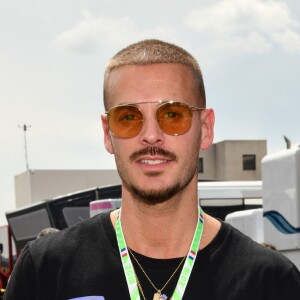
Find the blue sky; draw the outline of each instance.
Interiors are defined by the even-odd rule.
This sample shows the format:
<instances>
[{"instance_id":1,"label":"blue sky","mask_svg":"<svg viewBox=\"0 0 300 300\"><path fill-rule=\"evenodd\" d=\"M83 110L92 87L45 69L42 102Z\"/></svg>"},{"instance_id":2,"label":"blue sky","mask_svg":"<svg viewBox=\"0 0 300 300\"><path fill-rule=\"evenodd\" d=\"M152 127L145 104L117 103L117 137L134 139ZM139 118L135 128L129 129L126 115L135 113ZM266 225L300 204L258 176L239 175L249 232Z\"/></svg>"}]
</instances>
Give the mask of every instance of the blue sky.
<instances>
[{"instance_id":1,"label":"blue sky","mask_svg":"<svg viewBox=\"0 0 300 300\"><path fill-rule=\"evenodd\" d=\"M0 224L5 223L4 212L14 209L14 176L25 171L25 161L23 132L17 125L31 125L27 133L29 169L115 169L113 157L105 151L99 117L102 110L102 81L103 71L109 58L119 50L131 43L146 38L158 38L181 45L198 59L204 75L208 105L216 110L215 142L230 139L267 139L269 154L285 148L283 135L288 136L294 144L300 143L299 119L300 103L299 99L300 41L300 2L296 0L222 0L218 1L196 0L111 1L97 0L7 1L1 0L0 21L0 141L0 195L1 199Z\"/></svg>"}]
</instances>

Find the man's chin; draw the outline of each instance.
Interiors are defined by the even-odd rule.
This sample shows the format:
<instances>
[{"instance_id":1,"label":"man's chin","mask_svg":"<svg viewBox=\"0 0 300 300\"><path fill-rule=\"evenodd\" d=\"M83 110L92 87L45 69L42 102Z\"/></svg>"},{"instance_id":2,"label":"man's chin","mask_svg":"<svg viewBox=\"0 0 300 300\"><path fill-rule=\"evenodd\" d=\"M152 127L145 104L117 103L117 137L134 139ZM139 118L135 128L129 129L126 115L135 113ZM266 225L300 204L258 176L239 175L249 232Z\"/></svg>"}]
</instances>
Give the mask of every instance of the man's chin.
<instances>
[{"instance_id":1,"label":"man's chin","mask_svg":"<svg viewBox=\"0 0 300 300\"><path fill-rule=\"evenodd\" d=\"M157 177L161 175L163 173L161 172L145 172L147 173L143 173L148 177Z\"/></svg>"},{"instance_id":2,"label":"man's chin","mask_svg":"<svg viewBox=\"0 0 300 300\"><path fill-rule=\"evenodd\" d=\"M176 185L167 188L155 189L146 189L134 186L134 185L130 186L129 189L132 193L133 196L139 201L148 205L155 205L161 203L163 203L167 201L177 194L181 189L180 185L176 183Z\"/></svg>"}]
</instances>

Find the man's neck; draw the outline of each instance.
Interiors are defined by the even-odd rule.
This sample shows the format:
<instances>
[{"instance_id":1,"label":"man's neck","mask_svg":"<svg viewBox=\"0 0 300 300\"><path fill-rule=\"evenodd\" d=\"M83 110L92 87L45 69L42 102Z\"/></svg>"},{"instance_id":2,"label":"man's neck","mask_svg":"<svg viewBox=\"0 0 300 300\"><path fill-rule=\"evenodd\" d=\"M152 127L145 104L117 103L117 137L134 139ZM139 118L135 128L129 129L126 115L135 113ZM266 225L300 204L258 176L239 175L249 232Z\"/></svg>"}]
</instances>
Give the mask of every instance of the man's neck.
<instances>
[{"instance_id":1,"label":"man's neck","mask_svg":"<svg viewBox=\"0 0 300 300\"><path fill-rule=\"evenodd\" d=\"M183 198L176 197L171 199L164 203L153 205L147 205L138 201L123 191L121 223L127 246L137 252L146 256L157 258L166 258L183 257L188 253L198 220L198 208L197 190L195 194L191 193ZM204 248L211 241L218 231L221 223L205 214L205 222L203 235L200 246L200 249ZM117 213L113 212L110 217L114 226Z\"/></svg>"}]
</instances>

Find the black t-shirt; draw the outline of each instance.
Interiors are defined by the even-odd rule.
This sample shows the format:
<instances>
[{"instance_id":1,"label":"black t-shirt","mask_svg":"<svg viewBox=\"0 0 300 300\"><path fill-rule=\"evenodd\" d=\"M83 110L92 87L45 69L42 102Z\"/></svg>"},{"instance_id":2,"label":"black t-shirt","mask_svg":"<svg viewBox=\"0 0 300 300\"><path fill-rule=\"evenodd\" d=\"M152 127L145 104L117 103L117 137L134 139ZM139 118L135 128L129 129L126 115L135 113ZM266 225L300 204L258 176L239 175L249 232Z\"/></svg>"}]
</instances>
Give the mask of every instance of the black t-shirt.
<instances>
[{"instance_id":1,"label":"black t-shirt","mask_svg":"<svg viewBox=\"0 0 300 300\"><path fill-rule=\"evenodd\" d=\"M55 234L41 238L27 245L18 260L6 290L5 300L66 300L70 299L99 300L125 300L130 299L117 245L115 233L108 213L97 216ZM296 267L280 253L257 244L226 223L222 223L221 228L213 241L198 254L183 300L230 300L234 299L294 300L300 300L300 274ZM159 288L163 286L182 258L168 259L154 259L135 253L138 260L155 285ZM146 295L146 300L152 300L155 291L148 281L135 264L138 278ZM176 285L180 269L163 291L169 299Z\"/></svg>"}]
</instances>

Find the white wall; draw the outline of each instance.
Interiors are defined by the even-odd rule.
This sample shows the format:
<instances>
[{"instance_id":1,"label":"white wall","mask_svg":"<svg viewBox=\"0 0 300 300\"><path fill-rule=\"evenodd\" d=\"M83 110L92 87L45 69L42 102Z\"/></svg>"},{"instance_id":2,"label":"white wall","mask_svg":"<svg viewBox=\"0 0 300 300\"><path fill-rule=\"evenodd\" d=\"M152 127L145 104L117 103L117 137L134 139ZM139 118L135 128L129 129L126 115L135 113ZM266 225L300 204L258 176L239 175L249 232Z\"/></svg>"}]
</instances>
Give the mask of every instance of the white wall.
<instances>
[{"instance_id":1,"label":"white wall","mask_svg":"<svg viewBox=\"0 0 300 300\"><path fill-rule=\"evenodd\" d=\"M116 170L30 170L16 176L15 177L15 194L16 208L22 207L39 201L52 198L74 192L91 188L122 183Z\"/></svg>"}]
</instances>

